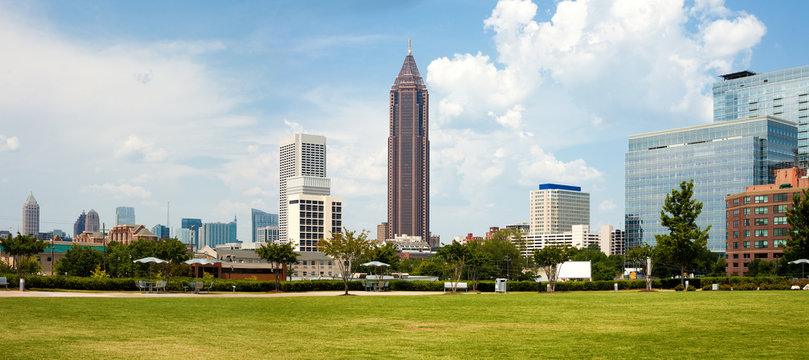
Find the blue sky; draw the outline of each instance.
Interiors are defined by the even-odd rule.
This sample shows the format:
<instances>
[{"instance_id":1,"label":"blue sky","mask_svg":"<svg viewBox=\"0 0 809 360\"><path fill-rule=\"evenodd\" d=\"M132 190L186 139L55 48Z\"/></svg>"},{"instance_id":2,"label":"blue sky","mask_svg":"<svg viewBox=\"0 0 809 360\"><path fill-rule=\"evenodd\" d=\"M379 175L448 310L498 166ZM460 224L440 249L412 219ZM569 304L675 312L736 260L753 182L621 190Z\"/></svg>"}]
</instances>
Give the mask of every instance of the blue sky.
<instances>
[{"instance_id":1,"label":"blue sky","mask_svg":"<svg viewBox=\"0 0 809 360\"><path fill-rule=\"evenodd\" d=\"M432 229L445 241L468 232L480 234L489 227L528 220L528 192L545 181L579 185L591 194L591 225L621 224L623 215L623 160L628 135L711 122L711 85L719 74L746 69L763 73L807 64L807 2L715 1L556 1L290 2L73 2L5 1L0 3L0 136L0 229L16 230L21 220L21 205L31 189L41 205L42 232L57 228L70 232L80 211L95 208L109 227L113 224L115 206L135 206L138 222L150 226L166 223L166 203L171 201L171 226L178 227L180 217L202 218L206 222L239 220L239 239L250 240L249 208L276 212L278 207L278 138L301 131L328 136L328 176L332 178L333 194L344 198L345 222L350 228L373 230L385 217L385 184L388 92L406 54L408 38L431 95Z\"/></svg>"}]
</instances>

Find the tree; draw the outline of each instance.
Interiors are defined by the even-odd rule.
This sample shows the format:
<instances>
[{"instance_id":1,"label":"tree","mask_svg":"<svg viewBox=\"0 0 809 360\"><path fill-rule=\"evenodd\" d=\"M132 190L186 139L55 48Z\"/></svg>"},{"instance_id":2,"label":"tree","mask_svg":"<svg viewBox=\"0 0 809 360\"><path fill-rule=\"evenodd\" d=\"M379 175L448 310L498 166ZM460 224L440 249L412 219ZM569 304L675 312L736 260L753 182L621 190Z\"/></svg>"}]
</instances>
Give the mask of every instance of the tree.
<instances>
[{"instance_id":1,"label":"tree","mask_svg":"<svg viewBox=\"0 0 809 360\"><path fill-rule=\"evenodd\" d=\"M467 274L468 278L472 281L472 290L477 291L477 284L481 268L486 264L492 262L491 255L483 250L480 241L472 241L467 245L468 249L468 257L466 261L467 269L468 273Z\"/></svg>"},{"instance_id":2,"label":"tree","mask_svg":"<svg viewBox=\"0 0 809 360\"><path fill-rule=\"evenodd\" d=\"M793 204L792 208L786 211L787 221L790 226L789 237L787 240L787 246L784 250L784 257L789 261L800 259L809 259L809 189L803 189L802 196L796 194L793 198Z\"/></svg>"},{"instance_id":3,"label":"tree","mask_svg":"<svg viewBox=\"0 0 809 360\"><path fill-rule=\"evenodd\" d=\"M638 267L644 268L644 272L646 281L646 290L651 292L652 288L651 280L653 266L653 262L658 255L657 247L644 243L630 249L627 253L627 258L631 261L641 266Z\"/></svg>"},{"instance_id":4,"label":"tree","mask_svg":"<svg viewBox=\"0 0 809 360\"><path fill-rule=\"evenodd\" d=\"M774 274L775 270L776 261L764 261L755 257L747 266L748 270L744 275L747 276L771 276Z\"/></svg>"},{"instance_id":5,"label":"tree","mask_svg":"<svg viewBox=\"0 0 809 360\"><path fill-rule=\"evenodd\" d=\"M693 263L696 258L707 250L708 232L712 226L708 225L704 231L695 223L701 211L703 204L693 198L693 178L690 182L683 181L680 185L680 190L672 189L671 193L666 195L660 218L663 226L669 228L669 234L655 235L658 250L663 259L679 267L681 278L681 283L684 283L685 268Z\"/></svg>"},{"instance_id":6,"label":"tree","mask_svg":"<svg viewBox=\"0 0 809 360\"><path fill-rule=\"evenodd\" d=\"M20 264L22 261L42 252L48 247L47 243L32 235L22 235L18 232L16 237L0 238L0 244L7 253L15 259L14 261L17 269L18 274L21 274L22 268Z\"/></svg>"},{"instance_id":7,"label":"tree","mask_svg":"<svg viewBox=\"0 0 809 360\"><path fill-rule=\"evenodd\" d=\"M367 252L371 246L370 240L368 238L369 231L364 230L357 234L356 231L350 231L345 227L343 232L333 233L331 240L320 239L317 243L318 250L333 258L336 261L341 272L345 287L345 295L348 295L349 283L351 276L352 263L358 258Z\"/></svg>"},{"instance_id":8,"label":"tree","mask_svg":"<svg viewBox=\"0 0 809 360\"><path fill-rule=\"evenodd\" d=\"M444 274L445 269L445 265L442 259L437 256L433 256L420 262L413 271L413 274L419 276L435 276L440 279Z\"/></svg>"},{"instance_id":9,"label":"tree","mask_svg":"<svg viewBox=\"0 0 809 360\"><path fill-rule=\"evenodd\" d=\"M280 276L283 271L283 266L289 264L297 262L297 255L292 244L283 244L271 243L273 244L263 245L255 250L256 254L261 258L271 263L271 267L275 276L275 290L280 291Z\"/></svg>"},{"instance_id":10,"label":"tree","mask_svg":"<svg viewBox=\"0 0 809 360\"><path fill-rule=\"evenodd\" d=\"M487 259L489 264L488 268L492 270L487 274L489 278L496 277L504 277L509 279L513 279L518 277L524 267L524 260L516 243L522 242L522 236L520 231L513 229L503 229L494 233L491 238L483 241L481 245L481 250L488 254Z\"/></svg>"},{"instance_id":11,"label":"tree","mask_svg":"<svg viewBox=\"0 0 809 360\"><path fill-rule=\"evenodd\" d=\"M534 250L533 256L535 265L543 269L550 285L550 292L555 291L555 284L558 278L560 268L561 264L571 259L575 249L567 245L552 245L543 247L541 250Z\"/></svg>"},{"instance_id":12,"label":"tree","mask_svg":"<svg viewBox=\"0 0 809 360\"><path fill-rule=\"evenodd\" d=\"M90 276L97 265L101 264L103 255L100 251L91 248L78 245L73 245L65 254L64 258L60 259L56 264L57 273L62 274L66 274L72 276L77 276L86 277Z\"/></svg>"},{"instance_id":13,"label":"tree","mask_svg":"<svg viewBox=\"0 0 809 360\"><path fill-rule=\"evenodd\" d=\"M453 280L452 287L452 292L455 293L457 289L457 284L459 281L464 268L464 265L469 255L469 251L468 247L454 240L452 244L439 248L436 254L439 257L449 264L453 271L453 274L451 280Z\"/></svg>"}]
</instances>

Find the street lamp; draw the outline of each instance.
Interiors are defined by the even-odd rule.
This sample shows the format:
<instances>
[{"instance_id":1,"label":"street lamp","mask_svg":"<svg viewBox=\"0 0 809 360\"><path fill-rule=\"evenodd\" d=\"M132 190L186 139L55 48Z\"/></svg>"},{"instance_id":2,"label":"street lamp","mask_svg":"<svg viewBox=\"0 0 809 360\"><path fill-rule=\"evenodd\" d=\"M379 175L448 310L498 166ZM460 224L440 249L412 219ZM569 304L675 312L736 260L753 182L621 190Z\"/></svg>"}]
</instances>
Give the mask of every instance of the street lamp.
<instances>
[{"instance_id":1,"label":"street lamp","mask_svg":"<svg viewBox=\"0 0 809 360\"><path fill-rule=\"evenodd\" d=\"M507 264L507 279L510 280L510 264L512 260L510 256L506 255L504 259Z\"/></svg>"}]
</instances>

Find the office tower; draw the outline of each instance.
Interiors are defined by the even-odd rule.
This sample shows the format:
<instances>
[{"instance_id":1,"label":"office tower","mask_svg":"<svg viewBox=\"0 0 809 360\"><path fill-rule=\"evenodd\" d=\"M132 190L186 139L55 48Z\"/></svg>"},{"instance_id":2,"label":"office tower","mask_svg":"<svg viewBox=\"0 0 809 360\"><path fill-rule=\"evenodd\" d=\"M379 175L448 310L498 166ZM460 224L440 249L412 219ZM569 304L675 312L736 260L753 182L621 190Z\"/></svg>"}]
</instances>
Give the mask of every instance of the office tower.
<instances>
[{"instance_id":1,"label":"office tower","mask_svg":"<svg viewBox=\"0 0 809 360\"><path fill-rule=\"evenodd\" d=\"M800 67L760 74L744 71L722 75L723 80L713 84L714 110L714 121L718 122L749 118L759 116L771 116L792 122L797 123L798 133L798 163L801 168L806 168L809 163L809 65Z\"/></svg>"},{"instance_id":2,"label":"office tower","mask_svg":"<svg viewBox=\"0 0 809 360\"><path fill-rule=\"evenodd\" d=\"M101 231L100 221L100 217L98 213L92 208L86 215L85 224L85 231L96 232Z\"/></svg>"},{"instance_id":3,"label":"office tower","mask_svg":"<svg viewBox=\"0 0 809 360\"><path fill-rule=\"evenodd\" d=\"M529 234L557 234L571 231L573 225L590 225L590 193L582 192L581 187L546 183L548 184L540 184L538 190L531 190L529 198Z\"/></svg>"},{"instance_id":4,"label":"office tower","mask_svg":"<svg viewBox=\"0 0 809 360\"><path fill-rule=\"evenodd\" d=\"M323 195L295 194L288 194L288 241L295 245L297 251L304 252L317 251L317 242L321 239L331 239L331 234L340 232L342 224L342 200L338 197Z\"/></svg>"},{"instance_id":5,"label":"office tower","mask_svg":"<svg viewBox=\"0 0 809 360\"><path fill-rule=\"evenodd\" d=\"M23 235L30 235L39 236L40 218L40 210L38 204L31 191L23 205L22 214L22 225Z\"/></svg>"},{"instance_id":6,"label":"office tower","mask_svg":"<svg viewBox=\"0 0 809 360\"><path fill-rule=\"evenodd\" d=\"M234 218L234 221L229 223L223 223L219 222L215 223L203 223L199 232L199 249L208 246L214 248L218 245L222 245L228 243L233 243L237 242L236 233L236 221Z\"/></svg>"},{"instance_id":7,"label":"office tower","mask_svg":"<svg viewBox=\"0 0 809 360\"><path fill-rule=\"evenodd\" d=\"M388 224L387 222L383 222L377 225L377 241L381 243L382 242L383 242L387 239L388 229Z\"/></svg>"},{"instance_id":8,"label":"office tower","mask_svg":"<svg viewBox=\"0 0 809 360\"><path fill-rule=\"evenodd\" d=\"M188 229L193 231L194 240L192 245L195 250L197 250L200 248L199 244L199 232L202 227L201 219L187 218L181 218L181 228Z\"/></svg>"},{"instance_id":9,"label":"office tower","mask_svg":"<svg viewBox=\"0 0 809 360\"><path fill-rule=\"evenodd\" d=\"M278 214L273 214L269 213L256 209L251 209L252 231L252 242L258 242L258 229L270 226L278 226L279 224Z\"/></svg>"},{"instance_id":10,"label":"office tower","mask_svg":"<svg viewBox=\"0 0 809 360\"><path fill-rule=\"evenodd\" d=\"M78 237L79 235L85 231L86 225L86 214L83 209L83 211L82 212L77 219L74 224L74 237Z\"/></svg>"},{"instance_id":11,"label":"office tower","mask_svg":"<svg viewBox=\"0 0 809 360\"><path fill-rule=\"evenodd\" d=\"M797 146L797 129L795 123L768 116L747 119L723 121L710 124L629 136L625 165L625 211L627 243L628 249L643 242L656 245L654 234L668 234L668 229L663 227L660 220L660 213L666 196L683 181L694 180L694 198L703 203L702 212L696 222L704 230L710 223L708 249L717 252L725 252L725 205L724 196L744 191L745 186L773 183L775 169L792 167L793 151Z\"/></svg>"},{"instance_id":12,"label":"office tower","mask_svg":"<svg viewBox=\"0 0 809 360\"><path fill-rule=\"evenodd\" d=\"M743 192L726 196L726 222L728 227L726 235L727 275L743 275L749 270L748 265L755 259L771 262L779 260L783 254L790 234L790 226L787 220L787 211L792 208L793 196L809 188L809 177L807 177L807 169L790 168L776 170L776 181L770 184L747 186Z\"/></svg>"},{"instance_id":13,"label":"office tower","mask_svg":"<svg viewBox=\"0 0 809 360\"><path fill-rule=\"evenodd\" d=\"M270 244L275 243L279 243L279 226L275 225L276 226L271 226L261 227L257 229L257 241L255 242Z\"/></svg>"},{"instance_id":14,"label":"office tower","mask_svg":"<svg viewBox=\"0 0 809 360\"><path fill-rule=\"evenodd\" d=\"M322 178L326 176L326 138L322 136L305 134L294 134L280 139L279 184L279 216L280 238L282 243L288 242L287 215L287 181L290 177L301 176L318 177Z\"/></svg>"},{"instance_id":15,"label":"office tower","mask_svg":"<svg viewBox=\"0 0 809 360\"><path fill-rule=\"evenodd\" d=\"M196 251L195 244L195 236L197 232L193 230L185 228L175 229L175 235L180 242L184 244L193 251Z\"/></svg>"},{"instance_id":16,"label":"office tower","mask_svg":"<svg viewBox=\"0 0 809 360\"><path fill-rule=\"evenodd\" d=\"M398 235L410 235L419 236L423 239L429 239L429 168L428 107L428 91L409 48L400 72L396 78L390 92L390 121L388 143L388 187L387 191L388 229L387 238L393 239Z\"/></svg>"},{"instance_id":17,"label":"office tower","mask_svg":"<svg viewBox=\"0 0 809 360\"><path fill-rule=\"evenodd\" d=\"M133 207L116 207L116 225L135 225L135 211Z\"/></svg>"},{"instance_id":18,"label":"office tower","mask_svg":"<svg viewBox=\"0 0 809 360\"><path fill-rule=\"evenodd\" d=\"M168 227L160 224L158 224L153 227L151 232L155 235L156 235L158 239L168 239L170 238L170 234L169 229Z\"/></svg>"},{"instance_id":19,"label":"office tower","mask_svg":"<svg viewBox=\"0 0 809 360\"><path fill-rule=\"evenodd\" d=\"M603 225L599 231L600 245L601 252L607 255L623 255L625 252L626 235L624 230L616 229L611 225Z\"/></svg>"}]
</instances>

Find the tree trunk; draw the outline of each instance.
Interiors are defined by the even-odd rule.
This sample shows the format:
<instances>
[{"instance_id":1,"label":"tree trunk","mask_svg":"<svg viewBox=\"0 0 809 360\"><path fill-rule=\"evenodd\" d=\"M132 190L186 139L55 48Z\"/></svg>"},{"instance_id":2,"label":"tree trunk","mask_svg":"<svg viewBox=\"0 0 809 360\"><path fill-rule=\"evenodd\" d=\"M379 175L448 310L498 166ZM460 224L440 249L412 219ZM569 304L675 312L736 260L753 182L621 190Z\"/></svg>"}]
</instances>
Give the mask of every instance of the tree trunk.
<instances>
[{"instance_id":1,"label":"tree trunk","mask_svg":"<svg viewBox=\"0 0 809 360\"><path fill-rule=\"evenodd\" d=\"M685 283L685 276L684 269L684 265L682 265L680 266L681 272L680 270L681 280L681 285L685 286L684 281ZM684 291L686 291L688 290L684 288Z\"/></svg>"}]
</instances>

